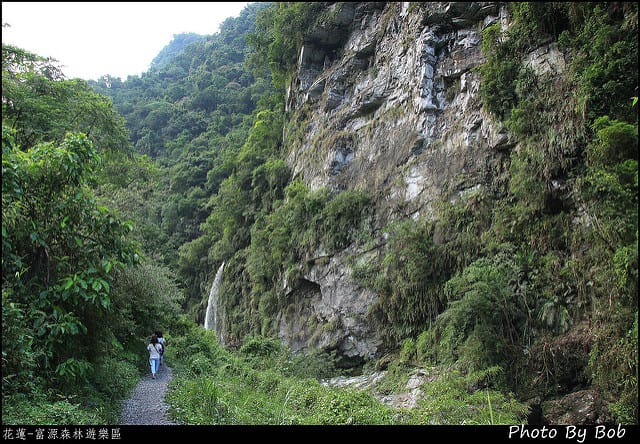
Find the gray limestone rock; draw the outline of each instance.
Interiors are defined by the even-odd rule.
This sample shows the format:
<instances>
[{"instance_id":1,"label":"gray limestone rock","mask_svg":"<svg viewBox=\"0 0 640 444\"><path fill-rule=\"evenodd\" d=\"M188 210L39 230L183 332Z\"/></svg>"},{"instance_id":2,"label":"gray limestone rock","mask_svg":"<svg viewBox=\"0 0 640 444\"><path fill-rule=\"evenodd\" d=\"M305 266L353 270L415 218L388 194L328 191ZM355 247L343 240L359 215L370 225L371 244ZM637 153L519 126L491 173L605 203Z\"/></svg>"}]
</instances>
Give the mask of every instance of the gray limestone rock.
<instances>
[{"instance_id":1,"label":"gray limestone rock","mask_svg":"<svg viewBox=\"0 0 640 444\"><path fill-rule=\"evenodd\" d=\"M584 425L605 424L613 422L613 418L606 407L600 394L594 390L581 390L569 394L559 399L543 402L542 406L543 422L547 424L558 425Z\"/></svg>"},{"instance_id":2,"label":"gray limestone rock","mask_svg":"<svg viewBox=\"0 0 640 444\"><path fill-rule=\"evenodd\" d=\"M309 35L300 53L298 70L287 90L288 125L284 128L286 142L287 161L295 177L301 178L312 190L324 187L337 191L361 189L376 197L374 229L377 233L390 222L409 217L434 217L434 205L438 202L464 199L479 190L489 192L493 181L504 169L515 143L507 129L483 108L479 93L481 79L477 68L486 60L481 48L481 30L496 22L507 28L508 21L504 8L495 2L427 2L420 4L389 2L375 3L333 4L334 22L323 23ZM338 350L348 359L365 360L382 353L382 342L366 316L378 298L375 293L358 285L352 277L348 260L359 260L362 254L353 245L343 252L313 263L305 273L303 281L290 284L291 298L301 301L299 307L280 317L280 337L298 349L317 346ZM564 60L557 47L546 45L534 51L525 63L539 76L557 73L565 69ZM294 311L305 320L294 320Z\"/></svg>"}]
</instances>

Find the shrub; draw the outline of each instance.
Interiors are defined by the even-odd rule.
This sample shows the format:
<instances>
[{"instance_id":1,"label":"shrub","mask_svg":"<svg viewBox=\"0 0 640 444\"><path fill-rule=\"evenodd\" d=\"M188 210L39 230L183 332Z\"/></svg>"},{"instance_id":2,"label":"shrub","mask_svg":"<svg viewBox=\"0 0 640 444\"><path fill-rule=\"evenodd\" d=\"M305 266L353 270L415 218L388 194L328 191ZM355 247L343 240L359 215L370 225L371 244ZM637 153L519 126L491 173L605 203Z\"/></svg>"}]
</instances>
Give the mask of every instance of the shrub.
<instances>
[{"instance_id":1,"label":"shrub","mask_svg":"<svg viewBox=\"0 0 640 444\"><path fill-rule=\"evenodd\" d=\"M270 338L251 336L246 338L239 351L244 354L250 356L269 357L281 351L282 345L280 341L274 338Z\"/></svg>"},{"instance_id":2,"label":"shrub","mask_svg":"<svg viewBox=\"0 0 640 444\"><path fill-rule=\"evenodd\" d=\"M416 342L413 338L408 338L403 341L401 348L400 354L400 358L401 362L406 363L413 361L416 357L417 350L416 349Z\"/></svg>"},{"instance_id":3,"label":"shrub","mask_svg":"<svg viewBox=\"0 0 640 444\"><path fill-rule=\"evenodd\" d=\"M329 378L337 375L337 371L335 363L336 359L336 351L329 352L319 349L314 349L310 351L304 351L294 354L283 367L283 373L288 376L299 378L313 378L318 379L325 378Z\"/></svg>"},{"instance_id":4,"label":"shrub","mask_svg":"<svg viewBox=\"0 0 640 444\"><path fill-rule=\"evenodd\" d=\"M115 357L108 357L96 367L94 378L96 388L110 400L114 401L119 400L127 396L139 381L139 377L140 373L134 363Z\"/></svg>"},{"instance_id":5,"label":"shrub","mask_svg":"<svg viewBox=\"0 0 640 444\"><path fill-rule=\"evenodd\" d=\"M445 249L433 243L433 226L424 220L420 221L409 220L389 226L389 239L382 262L376 271L369 276L378 275L370 285L379 293L379 298L369 313L383 338L391 344L418 333L441 311L443 298L442 286L451 271L451 258Z\"/></svg>"},{"instance_id":6,"label":"shrub","mask_svg":"<svg viewBox=\"0 0 640 444\"><path fill-rule=\"evenodd\" d=\"M633 159L637 160L638 154L638 127L618 120L612 120L606 115L595 120L592 127L595 133L595 138L587 149L587 159L590 166L604 166L613 165L624 161L628 159Z\"/></svg>"},{"instance_id":7,"label":"shrub","mask_svg":"<svg viewBox=\"0 0 640 444\"><path fill-rule=\"evenodd\" d=\"M84 408L78 403L74 403L70 399L55 401L54 402L46 400L43 396L39 396L34 399L28 399L19 395L3 398L3 406L2 419L3 425L9 425L13 424L20 425L92 425L105 423L105 419L99 410Z\"/></svg>"},{"instance_id":8,"label":"shrub","mask_svg":"<svg viewBox=\"0 0 640 444\"><path fill-rule=\"evenodd\" d=\"M325 242L325 246L328 252L335 252L346 247L355 240L364 223L371 212L371 201L368 195L363 191L343 191L331 199L326 205L322 212L323 228Z\"/></svg>"},{"instance_id":9,"label":"shrub","mask_svg":"<svg viewBox=\"0 0 640 444\"><path fill-rule=\"evenodd\" d=\"M392 410L373 397L370 393L349 388L346 389L326 391L315 404L315 408L312 414L308 419L310 424L331 425L337 425L354 424L358 425L367 424L389 424L393 422L393 415Z\"/></svg>"},{"instance_id":10,"label":"shrub","mask_svg":"<svg viewBox=\"0 0 640 444\"><path fill-rule=\"evenodd\" d=\"M637 298L636 300L636 309L621 308L600 320L598 327L595 341L589 357L589 367L593 376L594 383L604 391L611 402L609 407L619 422L626 424L638 424L638 321Z\"/></svg>"},{"instance_id":11,"label":"shrub","mask_svg":"<svg viewBox=\"0 0 640 444\"><path fill-rule=\"evenodd\" d=\"M517 265L506 255L498 255L493 258L481 258L474 262L447 282L445 288L448 300L447 309L436 319L431 336L431 355L436 357L436 362L445 363L459 362L464 368L477 371L498 365L511 368L520 355L521 344L528 320L526 301L516 295L510 282L513 276L517 276ZM421 350L425 348L422 344Z\"/></svg>"},{"instance_id":12,"label":"shrub","mask_svg":"<svg viewBox=\"0 0 640 444\"><path fill-rule=\"evenodd\" d=\"M510 394L506 394L491 388L493 381L501 372L500 367L492 367L482 371L463 374L459 370L451 369L432 382L423 385L424 397L419 403L416 409L403 412L409 424L428 424L435 425L454 424L461 425L482 424L486 425L509 424L520 424L525 421L528 410L527 406L519 402Z\"/></svg>"},{"instance_id":13,"label":"shrub","mask_svg":"<svg viewBox=\"0 0 640 444\"><path fill-rule=\"evenodd\" d=\"M11 300L11 290L3 287L2 292L2 394L4 395L20 391L28 391L33 388L34 377L37 359L42 354L32 348L33 337L27 323L27 319L21 305Z\"/></svg>"}]
</instances>

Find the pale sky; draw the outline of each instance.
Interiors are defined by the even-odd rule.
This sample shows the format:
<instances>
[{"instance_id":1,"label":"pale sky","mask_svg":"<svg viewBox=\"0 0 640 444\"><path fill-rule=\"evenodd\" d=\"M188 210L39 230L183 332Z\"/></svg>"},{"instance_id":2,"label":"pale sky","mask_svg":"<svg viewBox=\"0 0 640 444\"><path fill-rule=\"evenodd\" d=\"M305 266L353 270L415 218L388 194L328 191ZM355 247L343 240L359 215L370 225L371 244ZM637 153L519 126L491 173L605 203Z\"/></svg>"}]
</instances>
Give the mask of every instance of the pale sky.
<instances>
[{"instance_id":1,"label":"pale sky","mask_svg":"<svg viewBox=\"0 0 640 444\"><path fill-rule=\"evenodd\" d=\"M128 75L139 75L148 70L151 61L173 38L175 34L192 32L203 35L210 35L218 32L220 24L228 17L237 17L248 2L82 2L8 2L2 1L2 22L11 26L2 28L2 43L16 46L45 57L53 57L59 61L66 78L79 78L87 80L96 80L108 73L125 81Z\"/></svg>"}]
</instances>

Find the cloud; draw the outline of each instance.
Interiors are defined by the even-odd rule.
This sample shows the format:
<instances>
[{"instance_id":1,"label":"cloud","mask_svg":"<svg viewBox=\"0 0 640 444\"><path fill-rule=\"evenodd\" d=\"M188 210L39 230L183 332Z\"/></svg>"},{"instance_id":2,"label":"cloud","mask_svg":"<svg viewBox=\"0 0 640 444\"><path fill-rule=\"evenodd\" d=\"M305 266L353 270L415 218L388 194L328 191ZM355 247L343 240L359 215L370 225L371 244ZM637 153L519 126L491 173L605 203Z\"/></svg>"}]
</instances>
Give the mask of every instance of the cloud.
<instances>
[{"instance_id":1,"label":"cloud","mask_svg":"<svg viewBox=\"0 0 640 444\"><path fill-rule=\"evenodd\" d=\"M152 60L172 39L175 34L190 32L206 35L216 33L220 24L228 17L237 16L247 3L181 2L151 2L147 3L129 2L2 2L3 23L8 23L11 27L3 28L2 37L3 43L18 46L42 56L56 58L60 63L67 78L97 79L106 74L126 79L128 75L138 75L147 70Z\"/></svg>"}]
</instances>

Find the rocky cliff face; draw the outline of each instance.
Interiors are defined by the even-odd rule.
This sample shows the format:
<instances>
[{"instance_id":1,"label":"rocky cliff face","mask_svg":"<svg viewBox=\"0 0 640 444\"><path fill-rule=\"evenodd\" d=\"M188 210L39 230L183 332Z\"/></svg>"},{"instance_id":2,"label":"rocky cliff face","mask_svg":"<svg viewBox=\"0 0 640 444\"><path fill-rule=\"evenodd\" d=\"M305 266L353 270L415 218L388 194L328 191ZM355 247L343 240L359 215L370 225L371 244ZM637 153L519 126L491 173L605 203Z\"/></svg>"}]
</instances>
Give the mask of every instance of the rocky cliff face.
<instances>
[{"instance_id":1,"label":"rocky cliff face","mask_svg":"<svg viewBox=\"0 0 640 444\"><path fill-rule=\"evenodd\" d=\"M337 190L365 189L376 200L375 225L377 231L390 221L419 216L433 217L432 205L438 201L463 199L471 192L489 187L500 178L506 154L514 145L497 121L483 110L479 97L480 74L474 69L484 61L481 45L481 33L484 28L499 21L506 27L507 19L500 5L494 2L428 3L413 7L407 2L369 3L337 3L330 6L328 23L310 32L299 55L298 69L287 91L287 123L283 135L292 171L312 188L327 187ZM347 253L365 255L351 249L340 254L325 258L320 251L301 281L283 284L299 300L297 313L282 313L280 320L280 336L298 349L310 345L339 350L343 356L355 360L370 358L379 353L381 342L364 318L377 295L356 285L345 262ZM541 69L561 63L546 55L532 58L531 64ZM384 243L384 233L377 233L380 243Z\"/></svg>"}]
</instances>

